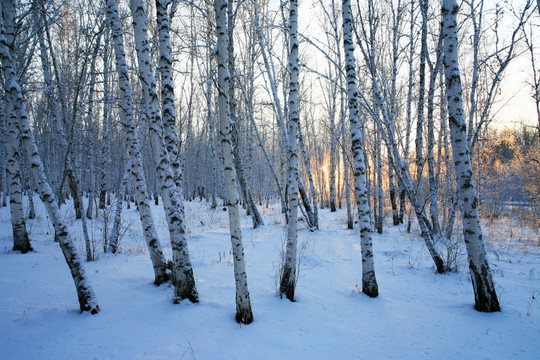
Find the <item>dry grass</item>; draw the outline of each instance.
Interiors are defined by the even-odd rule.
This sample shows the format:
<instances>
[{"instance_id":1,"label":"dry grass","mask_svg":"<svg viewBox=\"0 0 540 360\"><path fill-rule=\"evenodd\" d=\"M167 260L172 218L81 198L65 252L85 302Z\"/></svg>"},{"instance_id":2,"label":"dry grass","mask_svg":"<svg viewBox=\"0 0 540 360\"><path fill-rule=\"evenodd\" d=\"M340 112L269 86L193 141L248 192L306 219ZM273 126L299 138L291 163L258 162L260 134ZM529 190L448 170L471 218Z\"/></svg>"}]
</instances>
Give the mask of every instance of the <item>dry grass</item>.
<instances>
[{"instance_id":1,"label":"dry grass","mask_svg":"<svg viewBox=\"0 0 540 360\"><path fill-rule=\"evenodd\" d=\"M522 218L508 217L502 218L493 218L482 220L483 229L485 241L489 245L503 249L512 249L521 253L526 254L531 252L540 253L540 229L537 227L530 226L531 222L524 222Z\"/></svg>"}]
</instances>

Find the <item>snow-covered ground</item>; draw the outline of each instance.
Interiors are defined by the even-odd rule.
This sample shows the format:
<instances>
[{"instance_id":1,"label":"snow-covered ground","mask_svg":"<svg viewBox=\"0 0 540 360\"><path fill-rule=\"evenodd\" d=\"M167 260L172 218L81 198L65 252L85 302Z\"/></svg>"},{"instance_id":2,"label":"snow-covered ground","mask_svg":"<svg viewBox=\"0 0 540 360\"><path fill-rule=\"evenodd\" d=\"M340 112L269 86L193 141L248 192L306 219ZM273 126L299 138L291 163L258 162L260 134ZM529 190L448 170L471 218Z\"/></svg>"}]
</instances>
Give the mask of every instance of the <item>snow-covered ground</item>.
<instances>
[{"instance_id":1,"label":"snow-covered ground","mask_svg":"<svg viewBox=\"0 0 540 360\"><path fill-rule=\"evenodd\" d=\"M213 210L204 202L186 203L190 250L201 301L197 305L187 302L176 305L171 302L173 290L170 286L154 287L153 273L135 209L123 212L124 235L121 241L122 252L117 255L103 254L101 248L102 219L90 221L89 232L98 248L96 261L84 264L102 310L98 315L79 314L75 288L58 244L53 241L53 229L40 202L36 197L38 217L28 222L34 252L23 255L13 252L8 207L0 208L0 359L11 359L377 359L540 359L540 299L540 259L538 232L528 241L514 237L507 242L488 242L488 251L503 311L490 315L473 310L473 294L462 253L460 273L437 275L422 242L417 235L407 233L405 227L386 226L384 235L374 235L375 261L380 297L372 299L359 292L361 272L359 237L357 231L345 230L345 212L320 211L320 231L301 230L299 237L303 253L295 303L276 297L276 277L285 230L278 208L261 208L267 226L251 230L249 218L243 217L243 237L247 262L249 286L255 321L242 327L235 322L234 284L227 214L223 209ZM169 259L171 253L162 210L154 208L163 247ZM80 243L81 256L83 252L82 230L67 205L64 210Z\"/></svg>"}]
</instances>

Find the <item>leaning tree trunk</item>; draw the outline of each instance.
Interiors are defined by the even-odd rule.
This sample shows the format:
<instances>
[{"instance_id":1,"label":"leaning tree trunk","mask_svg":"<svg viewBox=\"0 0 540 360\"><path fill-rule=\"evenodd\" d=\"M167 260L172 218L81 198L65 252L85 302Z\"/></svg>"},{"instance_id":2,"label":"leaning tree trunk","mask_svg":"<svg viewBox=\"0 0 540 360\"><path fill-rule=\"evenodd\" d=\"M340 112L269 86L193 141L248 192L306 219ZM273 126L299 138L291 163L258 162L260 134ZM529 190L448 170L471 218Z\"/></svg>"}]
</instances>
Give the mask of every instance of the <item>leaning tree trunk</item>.
<instances>
[{"instance_id":1,"label":"leaning tree trunk","mask_svg":"<svg viewBox=\"0 0 540 360\"><path fill-rule=\"evenodd\" d=\"M311 200L306 196L302 195L302 198L309 220L310 227L312 231L319 229L318 218L318 213L317 194L315 189L313 177L305 144L303 139L302 130L299 122L297 130L298 132L297 139L298 137L298 144L302 153L302 155L304 166L307 176L309 185L309 189ZM299 189L301 192L304 187L300 178L298 178Z\"/></svg>"},{"instance_id":2,"label":"leaning tree trunk","mask_svg":"<svg viewBox=\"0 0 540 360\"><path fill-rule=\"evenodd\" d=\"M351 133L354 168L355 188L355 195L358 211L361 241L362 263L362 291L367 295L371 297L378 297L378 287L376 279L373 255L369 209L369 197L367 192L366 179L366 170L364 159L362 134L360 126L359 115L358 89L356 81L356 65L354 53L354 45L352 37L352 18L350 0L343 0L342 5L343 27L343 42L345 54L345 67L346 73L350 129Z\"/></svg>"},{"instance_id":3,"label":"leaning tree trunk","mask_svg":"<svg viewBox=\"0 0 540 360\"><path fill-rule=\"evenodd\" d=\"M234 273L236 289L236 319L238 323L247 324L253 322L253 316L248 288L246 268L240 223L239 208L239 197L236 184L236 175L232 145L232 123L229 112L229 83L230 79L228 68L228 43L226 13L228 4L228 0L215 0L217 43L219 100L220 137L225 183L225 200L229 213L229 220L232 248L234 260Z\"/></svg>"},{"instance_id":4,"label":"leaning tree trunk","mask_svg":"<svg viewBox=\"0 0 540 360\"><path fill-rule=\"evenodd\" d=\"M386 129L386 140L390 145L392 151L400 185L405 190L410 202L414 209L421 231L421 235L434 262L438 273L443 273L447 270L440 254L436 247L431 228L429 226L429 221L425 214L424 208L418 199L409 171L407 164L400 155L394 129L394 120L390 118L385 101L379 83L378 76L376 70L375 56L373 46L373 39L371 39L367 49L362 49L363 54L372 78L372 88L376 102L382 116L382 120L383 124ZM376 117L375 120L380 122L380 118ZM373 38L373 32L369 35Z\"/></svg>"},{"instance_id":5,"label":"leaning tree trunk","mask_svg":"<svg viewBox=\"0 0 540 360\"><path fill-rule=\"evenodd\" d=\"M133 101L127 64L125 58L123 39L123 34L117 7L115 0L107 0L107 14L111 23L113 42L115 53L116 65L118 73L118 83L122 98L121 107L123 114L123 124L128 144L128 153L131 160L131 171L135 185L135 193L144 235L153 265L155 278L154 284L159 285L168 280L168 276L166 272L166 263L151 212L146 181L144 174L140 141L136 129L135 121L133 113Z\"/></svg>"},{"instance_id":6,"label":"leaning tree trunk","mask_svg":"<svg viewBox=\"0 0 540 360\"><path fill-rule=\"evenodd\" d=\"M489 312L501 311L485 250L478 211L478 198L473 181L473 174L467 136L467 129L462 102L462 89L460 71L458 60L458 34L457 15L459 7L456 0L443 0L442 10L443 20L444 56L445 80L446 89L450 132L452 144L452 150L458 186L459 200L462 216L464 240L466 245L472 284L475 296L475 307L478 311Z\"/></svg>"},{"instance_id":7,"label":"leaning tree trunk","mask_svg":"<svg viewBox=\"0 0 540 360\"><path fill-rule=\"evenodd\" d=\"M52 190L45 176L45 172L31 128L29 119L21 89L17 79L12 61L11 54L4 27L4 18L0 16L0 58L4 74L5 86L5 95L10 105L13 109L9 116L12 117L11 122L21 129L21 141L26 151L40 196L46 207L50 218L53 223L59 243L73 278L77 292L81 312L88 311L92 314L98 314L99 308L93 289L86 277L82 261L77 251L76 247L64 221ZM13 19L14 11L14 3L9 0L4 0L0 9L0 15L3 12L6 20Z\"/></svg>"}]
</instances>

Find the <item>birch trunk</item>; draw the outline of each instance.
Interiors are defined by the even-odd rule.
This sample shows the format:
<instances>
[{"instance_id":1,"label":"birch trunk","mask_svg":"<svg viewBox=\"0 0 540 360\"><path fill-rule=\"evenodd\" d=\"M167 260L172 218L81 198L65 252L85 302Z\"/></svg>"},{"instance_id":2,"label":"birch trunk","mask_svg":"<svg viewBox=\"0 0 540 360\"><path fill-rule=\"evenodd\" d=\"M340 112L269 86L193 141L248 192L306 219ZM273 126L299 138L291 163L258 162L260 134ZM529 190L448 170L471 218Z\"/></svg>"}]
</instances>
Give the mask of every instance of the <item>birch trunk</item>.
<instances>
[{"instance_id":1,"label":"birch trunk","mask_svg":"<svg viewBox=\"0 0 540 360\"><path fill-rule=\"evenodd\" d=\"M404 8L401 4L401 1L397 1L396 8L392 7L392 71L390 97L390 119L395 122L397 109L397 89L398 63L400 56L399 40L401 35L400 30L400 25ZM397 201L398 195L398 191L396 191L395 168L392 152L386 141L387 149L388 171L389 194L390 202L392 210L393 224L395 226L399 225L400 221L398 206Z\"/></svg>"},{"instance_id":2,"label":"birch trunk","mask_svg":"<svg viewBox=\"0 0 540 360\"><path fill-rule=\"evenodd\" d=\"M346 73L350 129L351 133L353 159L354 163L355 195L358 211L361 241L362 263L362 291L367 295L371 297L378 297L378 287L376 279L373 255L369 209L369 199L367 191L366 169L362 144L362 135L359 118L359 112L358 91L356 76L356 63L354 53L354 45L352 37L352 17L350 0L342 0L342 6L343 28L343 41L345 56L345 67Z\"/></svg>"},{"instance_id":3,"label":"birch trunk","mask_svg":"<svg viewBox=\"0 0 540 360\"><path fill-rule=\"evenodd\" d=\"M155 80L151 63L150 50L147 36L146 13L142 0L130 0L130 4L135 35L135 43L139 68L139 77L141 81L145 104L148 112L149 126L149 135L152 153L160 185L160 191L163 201L163 205L167 219L173 255L173 274L172 278L175 289L176 302L187 298L193 302L198 302L198 297L188 247L186 234L183 198L182 194L176 186L173 171L170 164L169 157L165 144L163 126L161 118Z\"/></svg>"},{"instance_id":4,"label":"birch trunk","mask_svg":"<svg viewBox=\"0 0 540 360\"><path fill-rule=\"evenodd\" d=\"M413 64L415 49L414 37L415 31L415 1L410 1L410 29L408 37L409 37L408 76L408 85L406 105L406 131L403 156L404 164L408 172L409 166L408 167L409 160L409 147L411 134L412 116L413 89L414 83L414 73ZM407 191L402 181L397 180L400 185L400 204L399 219L400 223L404 224L404 215L406 208ZM410 219L409 221L409 228L410 226ZM397 162L397 159L393 160Z\"/></svg>"},{"instance_id":5,"label":"birch trunk","mask_svg":"<svg viewBox=\"0 0 540 360\"><path fill-rule=\"evenodd\" d=\"M299 123L298 88L298 76L299 72L298 63L298 4L297 0L289 0L289 60L288 64L289 78L288 135L288 153L287 157L288 163L288 216L286 250L280 282L280 297L286 296L290 301L294 301L294 296L296 284L297 240L298 196L298 161L297 138L297 131Z\"/></svg>"},{"instance_id":6,"label":"birch trunk","mask_svg":"<svg viewBox=\"0 0 540 360\"><path fill-rule=\"evenodd\" d=\"M182 171L179 152L179 140L177 134L177 118L175 106L175 100L173 74L172 62L173 62L170 38L170 24L167 9L172 0L155 0L156 8L159 43L159 64L158 69L161 79L161 101L162 117L164 128L164 137L173 173L176 186L179 191L182 189Z\"/></svg>"},{"instance_id":7,"label":"birch trunk","mask_svg":"<svg viewBox=\"0 0 540 360\"><path fill-rule=\"evenodd\" d=\"M428 56L428 62L430 69L430 78L428 91L427 112L427 126L428 136L427 153L428 173L430 210L431 222L434 235L439 235L441 230L439 219L438 186L435 165L434 150L435 146L434 121L434 111L435 89L435 85L438 74L439 74L442 61L441 55L442 45L442 37L440 34L437 46L435 66L430 62Z\"/></svg>"},{"instance_id":8,"label":"birch trunk","mask_svg":"<svg viewBox=\"0 0 540 360\"><path fill-rule=\"evenodd\" d=\"M329 115L330 131L330 149L329 184L329 190L330 212L336 212L336 165L337 161L336 140L335 122L336 108L337 97L336 90L337 90L335 85L331 85L332 89L330 103Z\"/></svg>"},{"instance_id":9,"label":"birch trunk","mask_svg":"<svg viewBox=\"0 0 540 360\"><path fill-rule=\"evenodd\" d=\"M414 209L421 231L421 235L434 262L438 273L443 273L447 270L440 254L435 245L432 231L429 226L429 222L425 214L424 209L417 196L409 171L407 164L400 155L394 129L394 122L390 119L388 111L379 83L378 76L376 70L375 55L373 47L374 42L372 26L370 22L370 40L366 47L357 33L362 52L372 79L372 87L376 104L383 118L383 124L386 129L386 140L392 151L400 183ZM362 22L362 30L365 37L369 36ZM375 117L376 121L380 121L379 117Z\"/></svg>"},{"instance_id":10,"label":"birch trunk","mask_svg":"<svg viewBox=\"0 0 540 360\"><path fill-rule=\"evenodd\" d=\"M112 29L113 45L115 49L115 54L116 66L118 73L119 86L122 98L121 107L123 115L123 125L128 144L128 153L131 160L131 166L130 170L133 175L136 199L144 234L145 239L153 265L155 277L154 284L159 285L168 280L168 276L166 272L166 263L157 234L151 211L146 181L144 176L140 141L136 129L135 121L133 113L133 101L129 79L128 69L125 57L123 35L117 7L116 0L107 0L107 13Z\"/></svg>"},{"instance_id":11,"label":"birch trunk","mask_svg":"<svg viewBox=\"0 0 540 360\"><path fill-rule=\"evenodd\" d=\"M415 161L416 165L416 193L417 199L421 202L423 202L423 196L424 192L422 183L424 162L423 157L423 141L424 119L425 95L425 81L427 49L427 0L420 0L420 10L422 15L421 36L421 45L419 71L418 107L417 110L417 124L415 144L416 148L416 157Z\"/></svg>"},{"instance_id":12,"label":"birch trunk","mask_svg":"<svg viewBox=\"0 0 540 360\"><path fill-rule=\"evenodd\" d=\"M228 69L228 41L226 15L228 0L215 0L216 25L217 39L218 71L219 101L220 137L225 183L225 203L229 212L229 220L232 248L234 260L234 273L236 289L236 319L238 323L247 324L251 323L253 318L247 281L246 268L240 223L239 208L239 197L236 185L236 175L231 135L233 126L229 112L229 85L230 79Z\"/></svg>"},{"instance_id":13,"label":"birch trunk","mask_svg":"<svg viewBox=\"0 0 540 360\"><path fill-rule=\"evenodd\" d=\"M236 170L241 189L242 189L247 207L247 213L252 217L253 228L260 226L264 226L264 222L257 208L253 198L251 188L247 180L243 162L240 151L240 138L238 133L236 92L237 82L236 70L234 52L234 31L234 22L236 16L232 6L228 6L227 10L228 24L227 30L228 42L228 67L230 79L229 84L229 106L230 116L232 123L232 146Z\"/></svg>"},{"instance_id":14,"label":"birch trunk","mask_svg":"<svg viewBox=\"0 0 540 360\"><path fill-rule=\"evenodd\" d=\"M285 127L285 120L276 82L276 76L274 64L270 52L270 46L264 37L259 21L259 8L258 1L254 0L254 7L257 37L263 58L266 70L266 72L270 85L272 95L274 102L274 107L278 120L279 126L281 131L282 147L282 153L289 148L286 128ZM282 213L286 213L286 219L288 224L288 184L287 184L284 191L281 195L282 201L282 207L281 205ZM285 183L284 179L281 183ZM281 156L284 158L287 156Z\"/></svg>"},{"instance_id":15,"label":"birch trunk","mask_svg":"<svg viewBox=\"0 0 540 360\"><path fill-rule=\"evenodd\" d=\"M115 254L118 250L120 228L121 216L122 209L123 205L123 195L126 188L131 166L129 161L124 172L124 174L116 192L116 202L115 213L113 221L113 226L108 243L107 252Z\"/></svg>"},{"instance_id":16,"label":"birch trunk","mask_svg":"<svg viewBox=\"0 0 540 360\"><path fill-rule=\"evenodd\" d=\"M473 181L471 161L467 136L467 130L462 101L462 91L460 71L458 60L458 34L457 15L459 7L456 0L443 0L442 10L443 22L444 56L445 80L452 151L458 186L459 200L462 216L464 238L467 250L470 272L475 298L475 307L478 311L489 312L501 311L486 254L477 206L478 206L478 198Z\"/></svg>"},{"instance_id":17,"label":"birch trunk","mask_svg":"<svg viewBox=\"0 0 540 360\"><path fill-rule=\"evenodd\" d=\"M317 192L316 192L313 178L309 161L310 161L303 138L302 130L300 124L298 124L297 133L298 131L298 141L304 162L304 167L307 174L309 184L309 188L311 199L306 196L302 196L303 201L309 220L311 231L319 229L318 219L318 215ZM300 178L298 178L299 189L302 190L304 187ZM334 189L334 196L335 194L335 187ZM335 184L335 178L334 181ZM305 194L305 188L304 191Z\"/></svg>"},{"instance_id":18,"label":"birch trunk","mask_svg":"<svg viewBox=\"0 0 540 360\"><path fill-rule=\"evenodd\" d=\"M99 307L93 290L86 277L83 264L72 238L62 217L52 190L45 176L43 164L40 158L37 146L31 129L25 102L15 72L12 60L11 53L4 26L4 20L14 19L14 5L12 0L3 0L0 4L0 25L0 59L3 69L5 84L5 95L12 109L10 122L21 129L21 141L26 151L34 178L41 198L47 209L54 226L58 240L74 281L78 297L81 312L87 311L93 314L99 313ZM7 27L13 26L12 23L7 23Z\"/></svg>"},{"instance_id":19,"label":"birch trunk","mask_svg":"<svg viewBox=\"0 0 540 360\"><path fill-rule=\"evenodd\" d=\"M8 140L6 148L7 161L6 172L10 201L9 200L13 240L13 251L19 251L24 254L33 250L29 238L26 227L26 221L24 213L20 163L21 157L19 143L20 145L20 130L16 123L17 119L17 115L13 113L13 106L10 104L5 108L7 116L7 130Z\"/></svg>"},{"instance_id":20,"label":"birch trunk","mask_svg":"<svg viewBox=\"0 0 540 360\"><path fill-rule=\"evenodd\" d=\"M105 29L105 34L103 54L103 61L104 65L103 74L103 93L102 122L101 133L102 145L101 154L100 183L99 188L100 188L98 208L103 210L106 206L107 186L107 173L108 165L110 162L110 135L111 125L110 116L111 106L110 101L111 97L110 90L110 78L109 73L111 44L110 43L110 30L108 26Z\"/></svg>"},{"instance_id":21,"label":"birch trunk","mask_svg":"<svg viewBox=\"0 0 540 360\"><path fill-rule=\"evenodd\" d=\"M6 168L6 178L8 187L13 240L13 251L19 251L24 254L33 250L29 238L26 227L26 221L24 213L22 185L21 159L20 136L20 129L17 122L17 114L13 113L14 109L13 103L8 102L3 110L7 116L7 132L6 155L7 159ZM12 2L5 7L5 12L3 15L6 19L5 23L6 39L12 48L14 40L14 30L13 26L15 13Z\"/></svg>"},{"instance_id":22,"label":"birch trunk","mask_svg":"<svg viewBox=\"0 0 540 360\"><path fill-rule=\"evenodd\" d=\"M378 127L375 129L376 133L376 154L377 162L376 167L377 183L376 196L377 202L375 206L377 207L377 214L375 223L375 227L378 233L383 234L384 213L384 200L382 178L382 146L381 141L382 133L383 129Z\"/></svg>"}]
</instances>

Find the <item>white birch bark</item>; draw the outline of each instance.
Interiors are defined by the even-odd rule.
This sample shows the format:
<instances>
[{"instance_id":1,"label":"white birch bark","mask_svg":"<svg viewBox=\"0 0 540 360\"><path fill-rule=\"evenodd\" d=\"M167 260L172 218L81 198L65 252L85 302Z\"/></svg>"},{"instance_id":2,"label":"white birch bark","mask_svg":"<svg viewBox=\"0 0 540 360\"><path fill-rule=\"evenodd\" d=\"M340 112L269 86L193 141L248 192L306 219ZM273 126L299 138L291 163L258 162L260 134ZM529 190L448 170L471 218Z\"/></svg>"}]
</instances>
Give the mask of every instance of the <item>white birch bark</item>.
<instances>
[{"instance_id":1,"label":"white birch bark","mask_svg":"<svg viewBox=\"0 0 540 360\"><path fill-rule=\"evenodd\" d=\"M382 172L382 146L381 142L382 132L383 131L382 127L376 127L375 131L376 131L375 137L376 139L375 148L376 156L376 166L374 162L377 171L373 171L377 179L376 190L374 190L376 200L376 204L373 206L376 207L375 227L378 233L383 234L384 213L383 205L384 199L383 195Z\"/></svg>"},{"instance_id":2,"label":"white birch bark","mask_svg":"<svg viewBox=\"0 0 540 360\"><path fill-rule=\"evenodd\" d=\"M234 23L236 16L235 12L232 6L228 6L227 11L228 25L227 29L228 41L228 67L230 79L229 86L229 103L230 117L233 125L232 130L232 146L235 163L236 171L239 182L247 207L247 213L252 217L253 228L260 226L264 226L264 222L257 208L252 195L251 187L248 183L244 164L241 156L240 145L240 138L238 130L237 113L236 107L237 107L236 95L237 81L234 51Z\"/></svg>"},{"instance_id":3,"label":"white birch bark","mask_svg":"<svg viewBox=\"0 0 540 360\"><path fill-rule=\"evenodd\" d=\"M362 260L362 291L367 295L371 297L378 297L378 287L376 279L373 255L372 244L369 208L369 199L367 191L366 178L366 169L364 161L364 156L362 144L362 135L359 118L359 110L358 91L356 76L356 63L354 53L354 44L352 36L352 17L350 0L342 0L343 40L348 100L349 117L352 145L352 150L354 166L355 189L355 196L357 205L360 229Z\"/></svg>"},{"instance_id":4,"label":"white birch bark","mask_svg":"<svg viewBox=\"0 0 540 360\"><path fill-rule=\"evenodd\" d=\"M229 112L229 83L230 79L228 68L228 41L226 15L228 0L215 0L216 25L217 41L219 102L220 137L225 185L225 202L229 212L229 220L231 240L234 262L234 273L236 289L236 321L246 325L253 321L253 316L248 288L246 268L240 223L239 208L239 197L236 184L236 175L231 135L233 126Z\"/></svg>"},{"instance_id":5,"label":"white birch bark","mask_svg":"<svg viewBox=\"0 0 540 360\"><path fill-rule=\"evenodd\" d=\"M305 188L300 178L298 178L298 183L300 194L306 210L308 222L310 226L310 231L319 230L318 215L317 192L316 192L310 164L307 150L304 141L300 123L299 122L297 129L298 144L302 153L304 168L308 178L309 190L311 199L310 200L305 192ZM335 188L334 190L334 196L335 194Z\"/></svg>"},{"instance_id":6,"label":"white birch bark","mask_svg":"<svg viewBox=\"0 0 540 360\"><path fill-rule=\"evenodd\" d=\"M131 175L130 172L131 165L129 161L124 171L124 174L116 192L116 202L115 213L113 221L113 227L110 236L108 240L108 245L107 252L115 254L118 250L118 247L120 230L121 214L123 206L123 195L126 188L129 176Z\"/></svg>"},{"instance_id":7,"label":"white birch bark","mask_svg":"<svg viewBox=\"0 0 540 360\"><path fill-rule=\"evenodd\" d=\"M399 151L394 129L394 124L390 119L387 107L379 83L375 61L375 56L373 46L374 42L372 24L370 24L370 31L369 35L371 38L368 44L361 42L360 34L356 33L356 35L369 71L372 79L372 88L375 101L382 117L382 123L386 129L386 140L392 151L400 183L406 194L415 212L421 231L421 235L434 262L438 273L443 273L447 270L440 254L436 247L431 229L423 207L417 198L415 189L407 165L403 160ZM362 32L365 37L369 36L364 26L364 22L362 22ZM381 120L378 116L374 116L375 120L380 122Z\"/></svg>"},{"instance_id":8,"label":"white birch bark","mask_svg":"<svg viewBox=\"0 0 540 360\"><path fill-rule=\"evenodd\" d=\"M107 169L110 161L109 157L110 141L110 120L109 113L111 108L110 104L109 83L110 79L109 74L109 52L111 47L109 43L110 35L109 27L105 27L105 36L103 54L103 61L104 65L103 74L103 98L101 136L102 147L101 152L100 184L99 187L100 189L98 207L100 209L105 209L106 205L107 183Z\"/></svg>"},{"instance_id":9,"label":"white birch bark","mask_svg":"<svg viewBox=\"0 0 540 360\"><path fill-rule=\"evenodd\" d=\"M140 141L136 130L136 126L133 111L133 101L129 76L128 69L125 57L123 35L117 7L116 0L107 0L107 14L111 23L113 43L115 54L116 66L118 73L119 86L122 98L121 105L123 116L123 125L128 144L128 153L131 160L131 171L135 185L135 193L144 235L145 239L153 265L155 278L154 284L158 285L168 280L168 276L166 272L166 263L156 230L150 207L146 181L144 176Z\"/></svg>"},{"instance_id":10,"label":"white birch bark","mask_svg":"<svg viewBox=\"0 0 540 360\"><path fill-rule=\"evenodd\" d=\"M467 250L470 272L475 298L475 307L478 311L489 312L501 311L486 254L477 206L478 206L478 198L473 181L471 161L467 136L467 130L462 101L462 90L460 70L458 60L458 34L457 15L459 7L456 0L443 0L442 8L443 24L445 82L446 87L449 123L452 146L452 151L458 186L459 199L462 216L464 238Z\"/></svg>"},{"instance_id":11,"label":"white birch bark","mask_svg":"<svg viewBox=\"0 0 540 360\"><path fill-rule=\"evenodd\" d=\"M289 0L289 60L288 64L289 78L288 128L288 153L287 157L288 161L288 217L286 250L283 261L283 267L280 282L280 296L285 295L290 301L294 301L294 296L296 284L297 238L298 198L298 161L297 138L297 131L299 123L298 80L299 69L298 64L298 4L297 0Z\"/></svg>"},{"instance_id":12,"label":"white birch bark","mask_svg":"<svg viewBox=\"0 0 540 360\"><path fill-rule=\"evenodd\" d=\"M161 107L164 130L164 137L177 189L181 192L182 186L181 180L182 178L181 158L179 155L179 140L177 134L177 117L176 113L172 62L173 62L170 37L170 23L167 8L172 0L156 0L156 20L158 29L159 43L159 64L158 69L161 79Z\"/></svg>"},{"instance_id":13,"label":"white birch bark","mask_svg":"<svg viewBox=\"0 0 540 360\"><path fill-rule=\"evenodd\" d=\"M19 251L23 254L33 250L31 246L26 227L26 221L24 213L22 186L22 181L20 143L20 129L17 120L17 114L13 113L14 109L14 104L8 101L4 110L7 117L7 135L6 154L7 158L6 171L6 178L8 186L10 210L13 240L13 251ZM5 34L11 50L14 45L14 18L15 12L14 5L11 1L4 3L4 14L0 13L5 19Z\"/></svg>"},{"instance_id":14,"label":"white birch bark","mask_svg":"<svg viewBox=\"0 0 540 360\"><path fill-rule=\"evenodd\" d=\"M391 120L395 122L397 109L397 91L398 69L398 62L400 59L400 54L399 41L402 34L400 32L400 25L404 9L400 0L398 0L397 4L392 6L392 64L390 98L390 103L389 107ZM392 209L393 223L394 226L399 225L400 221L397 204L398 192L396 191L395 170L395 166L391 150L387 141L386 143L387 148L388 170L389 196Z\"/></svg>"},{"instance_id":15,"label":"white birch bark","mask_svg":"<svg viewBox=\"0 0 540 360\"><path fill-rule=\"evenodd\" d=\"M7 130L8 140L6 148L7 161L6 172L10 201L9 200L12 229L13 241L13 251L19 251L23 254L33 250L29 238L26 227L26 221L24 213L20 163L21 157L19 146L20 140L20 132L17 122L17 115L13 113L13 106L8 103L5 109L7 116Z\"/></svg>"},{"instance_id":16,"label":"white birch bark","mask_svg":"<svg viewBox=\"0 0 540 360\"><path fill-rule=\"evenodd\" d=\"M259 21L259 5L257 0L254 1L255 22L257 37L265 66L266 72L270 86L272 95L274 102L274 106L281 132L282 146L282 150L289 148L288 142L287 131L285 125L285 117L278 92L278 88L277 88L275 68L269 49L269 45L264 36ZM285 190L281 195L282 201L282 212L286 213L288 208L288 192L287 194L288 184ZM288 219L288 214L285 215Z\"/></svg>"},{"instance_id":17,"label":"white birch bark","mask_svg":"<svg viewBox=\"0 0 540 360\"><path fill-rule=\"evenodd\" d=\"M160 191L163 201L163 205L167 219L173 255L173 274L172 278L175 289L176 302L187 298L193 302L198 302L198 297L187 242L183 198L182 194L176 186L173 171L170 165L169 155L166 148L155 79L153 72L147 35L146 18L146 12L142 0L130 0L130 4L135 35L135 43L139 68L139 77L141 81L144 99L148 114L149 123L148 127L152 153L160 185Z\"/></svg>"},{"instance_id":18,"label":"white birch bark","mask_svg":"<svg viewBox=\"0 0 540 360\"><path fill-rule=\"evenodd\" d=\"M9 116L13 118L11 122L20 128L21 134L21 141L26 151L34 178L41 198L47 209L50 218L53 223L59 243L75 284L81 312L87 311L93 314L99 313L99 307L92 287L86 277L84 267L75 245L61 214L53 192L45 176L43 164L40 158L37 146L31 129L25 102L15 72L4 26L4 20L14 16L0 16L0 58L4 75L5 85L5 94L8 101L13 108ZM0 14L14 11L14 5L12 0L2 0L0 4Z\"/></svg>"},{"instance_id":19,"label":"white birch bark","mask_svg":"<svg viewBox=\"0 0 540 360\"><path fill-rule=\"evenodd\" d=\"M416 195L419 201L423 203L423 186L422 182L424 162L423 155L423 147L424 141L423 137L424 129L425 85L425 81L427 49L427 0L420 0L419 8L422 16L421 29L421 48L420 53L419 76L418 101L417 112L417 123L415 143L416 149L416 156L415 160L416 166Z\"/></svg>"},{"instance_id":20,"label":"white birch bark","mask_svg":"<svg viewBox=\"0 0 540 360\"><path fill-rule=\"evenodd\" d=\"M332 89L330 103L331 103L328 116L329 116L330 132L330 149L329 184L329 190L330 212L336 212L336 168L337 160L336 139L337 133L335 124L336 106L337 101L336 86L332 84Z\"/></svg>"},{"instance_id":21,"label":"white birch bark","mask_svg":"<svg viewBox=\"0 0 540 360\"><path fill-rule=\"evenodd\" d=\"M405 169L409 170L408 162L410 149L409 147L411 134L412 116L413 89L414 85L414 72L413 63L415 51L415 43L414 39L415 31L415 1L410 1L410 25L408 37L409 37L408 71L408 85L406 105L406 128L405 141L403 145L403 158ZM404 216L406 205L407 191L402 181L397 181L400 186L400 204L399 219L400 223L404 223ZM402 171L396 165L396 172ZM410 227L410 220L409 222L409 229Z\"/></svg>"},{"instance_id":22,"label":"white birch bark","mask_svg":"<svg viewBox=\"0 0 540 360\"><path fill-rule=\"evenodd\" d=\"M438 178L435 173L435 160L434 151L435 145L434 112L435 88L436 80L441 68L442 60L442 36L439 36L436 52L435 66L434 67L428 56L427 59L430 70L430 77L427 100L427 135L428 140L427 149L428 179L430 193L429 191L430 214L433 233L436 236L440 234L441 230L439 219L438 200Z\"/></svg>"}]
</instances>

